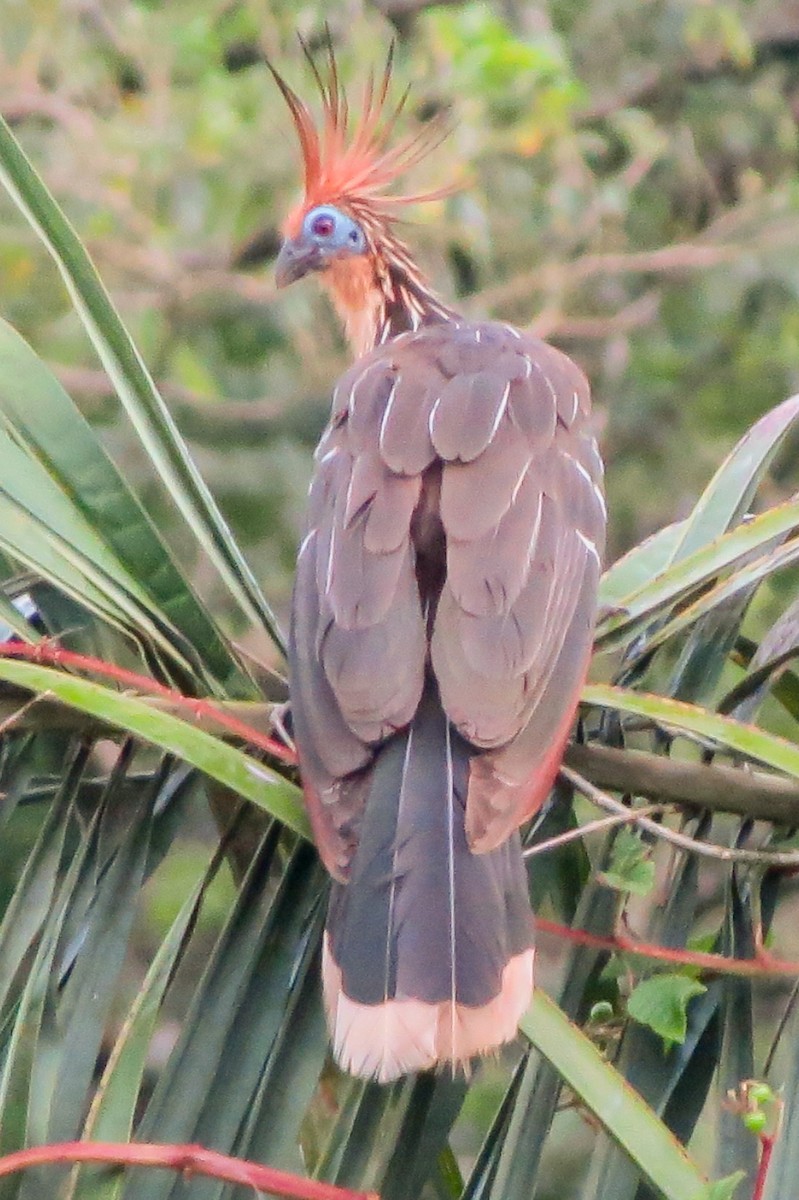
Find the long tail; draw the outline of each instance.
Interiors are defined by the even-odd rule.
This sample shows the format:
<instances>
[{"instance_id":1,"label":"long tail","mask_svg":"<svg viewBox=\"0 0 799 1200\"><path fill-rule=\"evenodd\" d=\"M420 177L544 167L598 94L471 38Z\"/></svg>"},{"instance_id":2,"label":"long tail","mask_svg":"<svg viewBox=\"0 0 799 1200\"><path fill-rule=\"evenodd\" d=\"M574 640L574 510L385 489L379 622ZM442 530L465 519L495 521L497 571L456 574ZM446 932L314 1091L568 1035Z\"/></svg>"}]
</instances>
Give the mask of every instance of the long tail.
<instances>
[{"instance_id":1,"label":"long tail","mask_svg":"<svg viewBox=\"0 0 799 1200\"><path fill-rule=\"evenodd\" d=\"M465 801L471 750L450 726L435 694L425 695L410 729L387 744L377 757L359 843L348 884L334 884L325 939L324 988L335 1057L351 1073L384 1081L443 1063L459 1063L511 1040L531 997L534 931L518 834L493 851L478 855L471 853L465 835Z\"/></svg>"}]
</instances>

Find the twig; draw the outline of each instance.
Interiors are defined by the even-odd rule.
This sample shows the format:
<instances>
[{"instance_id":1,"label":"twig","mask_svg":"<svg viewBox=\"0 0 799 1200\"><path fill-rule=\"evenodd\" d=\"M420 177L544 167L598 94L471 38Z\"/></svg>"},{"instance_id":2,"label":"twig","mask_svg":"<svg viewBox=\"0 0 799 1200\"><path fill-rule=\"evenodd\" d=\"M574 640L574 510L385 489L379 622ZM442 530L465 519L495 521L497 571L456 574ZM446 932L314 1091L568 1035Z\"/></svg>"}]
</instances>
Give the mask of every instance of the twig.
<instances>
[{"instance_id":1,"label":"twig","mask_svg":"<svg viewBox=\"0 0 799 1200\"><path fill-rule=\"evenodd\" d=\"M577 317L557 311L540 313L530 324L530 329L537 336L544 339L556 338L582 340L603 340L651 324L657 316L661 298L657 291L650 290L613 314L603 316Z\"/></svg>"},{"instance_id":2,"label":"twig","mask_svg":"<svg viewBox=\"0 0 799 1200\"><path fill-rule=\"evenodd\" d=\"M761 1151L753 1193L752 1200L761 1200L765 1194L765 1188L768 1172L776 1138L776 1134L761 1134L759 1138Z\"/></svg>"},{"instance_id":3,"label":"twig","mask_svg":"<svg viewBox=\"0 0 799 1200\"><path fill-rule=\"evenodd\" d=\"M164 398L177 405L191 408L210 422L224 421L232 424L247 422L270 424L286 412L288 404L268 398L239 402L227 400L218 404L210 398L180 384L167 380L158 380L157 385ZM51 363L50 368L68 392L82 396L90 400L101 400L116 396L113 384L104 370Z\"/></svg>"},{"instance_id":4,"label":"twig","mask_svg":"<svg viewBox=\"0 0 799 1200\"><path fill-rule=\"evenodd\" d=\"M781 1132L785 1105L784 1099L775 1093L763 1079L743 1079L734 1087L727 1091L726 1099L722 1101L722 1107L739 1119L744 1130L756 1134L760 1153L751 1200L763 1200L773 1148Z\"/></svg>"},{"instance_id":5,"label":"twig","mask_svg":"<svg viewBox=\"0 0 799 1200\"><path fill-rule=\"evenodd\" d=\"M534 293L545 292L552 287L567 288L592 278L633 274L671 275L706 270L732 262L740 262L742 256L767 248L791 244L791 232L788 224L765 232L759 239L748 242L719 244L693 242L677 243L650 250L583 255L567 263L542 263L501 283L485 289L472 299L481 307L491 309L528 299Z\"/></svg>"},{"instance_id":6,"label":"twig","mask_svg":"<svg viewBox=\"0 0 799 1200\"><path fill-rule=\"evenodd\" d=\"M666 806L662 805L650 805L641 809L626 809L626 815L619 814L602 818L592 821L536 844L526 847L523 852L523 857L527 859L552 850L593 833L623 824L631 824L646 816L663 812Z\"/></svg>"},{"instance_id":7,"label":"twig","mask_svg":"<svg viewBox=\"0 0 799 1200\"><path fill-rule=\"evenodd\" d=\"M741 959L708 952L684 950L656 945L617 934L604 936L573 928L536 915L536 928L563 940L615 953L626 953L682 966L691 966L711 975L728 975L747 978L799 977L799 962L783 959L766 952L750 959Z\"/></svg>"},{"instance_id":8,"label":"twig","mask_svg":"<svg viewBox=\"0 0 799 1200\"><path fill-rule=\"evenodd\" d=\"M641 817L636 824L652 836L695 854L728 862L744 862L780 868L799 868L799 851L754 850L726 847L707 843L670 829L646 817ZM619 801L595 786L582 776L567 766L562 766L561 773L574 787L599 807L615 815L628 814L630 810Z\"/></svg>"},{"instance_id":9,"label":"twig","mask_svg":"<svg viewBox=\"0 0 799 1200\"><path fill-rule=\"evenodd\" d=\"M779 1020L778 1025L773 1037L763 1065L763 1077L769 1077L779 1044L784 1034L790 1018L794 1013L799 993L799 980L796 981Z\"/></svg>"},{"instance_id":10,"label":"twig","mask_svg":"<svg viewBox=\"0 0 799 1200\"><path fill-rule=\"evenodd\" d=\"M33 696L13 712L1 717L0 720L0 735L6 733L24 719L25 715L45 698L45 694L41 693Z\"/></svg>"},{"instance_id":11,"label":"twig","mask_svg":"<svg viewBox=\"0 0 799 1200\"><path fill-rule=\"evenodd\" d=\"M793 780L761 771L750 771L718 764L709 765L686 762L639 751L610 748L591 743L586 745L573 743L567 747L564 763L598 787L635 794L667 803L726 812L779 824L792 825L799 824L799 785Z\"/></svg>"},{"instance_id":12,"label":"twig","mask_svg":"<svg viewBox=\"0 0 799 1200\"><path fill-rule=\"evenodd\" d=\"M48 642L33 644L11 641L0 643L0 657L19 658L32 662L67 668L85 673L102 675L128 687L167 699L184 713L188 712L194 717L204 717L245 742L264 750L273 756L290 765L296 764L296 754L292 750L205 699L188 697L148 677L93 657L69 651Z\"/></svg>"},{"instance_id":13,"label":"twig","mask_svg":"<svg viewBox=\"0 0 799 1200\"><path fill-rule=\"evenodd\" d=\"M96 1142L68 1142L29 1148L0 1158L0 1178L37 1165L60 1163L103 1163L117 1165L167 1168L186 1175L196 1174L253 1188L257 1191L300 1200L377 1200L376 1194L353 1190L299 1176L270 1167L231 1157L198 1145L180 1145L149 1143L132 1144Z\"/></svg>"}]
</instances>

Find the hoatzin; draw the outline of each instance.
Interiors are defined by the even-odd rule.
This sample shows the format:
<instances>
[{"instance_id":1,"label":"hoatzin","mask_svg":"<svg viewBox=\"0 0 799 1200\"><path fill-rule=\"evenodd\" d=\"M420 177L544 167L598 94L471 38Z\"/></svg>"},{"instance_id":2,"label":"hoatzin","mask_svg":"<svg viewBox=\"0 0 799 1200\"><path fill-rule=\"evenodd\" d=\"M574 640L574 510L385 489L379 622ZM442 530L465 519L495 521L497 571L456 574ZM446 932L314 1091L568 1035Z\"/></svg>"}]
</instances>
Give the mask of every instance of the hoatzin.
<instances>
[{"instance_id":1,"label":"hoatzin","mask_svg":"<svg viewBox=\"0 0 799 1200\"><path fill-rule=\"evenodd\" d=\"M307 527L298 557L289 654L291 709L305 795L319 851L333 879L323 954L324 994L335 1057L351 1073L384 1081L443 1063L462 1063L511 1039L530 1000L533 975L533 923L518 829L545 801L560 763L589 660L605 526L601 460L589 427L589 390L582 372L558 350L504 323L466 319L432 293L395 227L406 205L433 197L390 195L385 189L440 142L440 129L392 141L400 109L387 102L392 58L379 80L370 77L354 129L331 50L325 70L313 68L324 114L319 128L299 95L271 68L293 119L304 163L304 196L285 221L275 276L279 286L317 273L343 320L356 360L334 388L331 418L316 452Z\"/></svg>"}]
</instances>

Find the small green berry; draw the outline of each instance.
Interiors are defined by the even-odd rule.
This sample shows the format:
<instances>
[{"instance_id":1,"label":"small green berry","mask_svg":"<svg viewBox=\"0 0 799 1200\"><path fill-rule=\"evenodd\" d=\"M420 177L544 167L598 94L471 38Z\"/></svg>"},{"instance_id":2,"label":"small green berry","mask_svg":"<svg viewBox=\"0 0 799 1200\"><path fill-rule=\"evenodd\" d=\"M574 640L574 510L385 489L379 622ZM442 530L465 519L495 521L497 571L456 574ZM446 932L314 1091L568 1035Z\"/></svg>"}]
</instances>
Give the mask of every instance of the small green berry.
<instances>
[{"instance_id":1,"label":"small green berry","mask_svg":"<svg viewBox=\"0 0 799 1200\"><path fill-rule=\"evenodd\" d=\"M748 1089L748 1097L751 1102L757 1105L772 1103L774 1100L774 1094L769 1085L763 1082L755 1082Z\"/></svg>"},{"instance_id":2,"label":"small green berry","mask_svg":"<svg viewBox=\"0 0 799 1200\"><path fill-rule=\"evenodd\" d=\"M614 1010L612 1004L607 1001L599 1001L593 1005L590 1011L589 1019L590 1023L595 1024L603 1023L612 1019L614 1014Z\"/></svg>"},{"instance_id":3,"label":"small green berry","mask_svg":"<svg viewBox=\"0 0 799 1200\"><path fill-rule=\"evenodd\" d=\"M767 1123L767 1115L758 1109L757 1111L747 1112L742 1115L743 1124L751 1133L760 1134L765 1130Z\"/></svg>"}]
</instances>

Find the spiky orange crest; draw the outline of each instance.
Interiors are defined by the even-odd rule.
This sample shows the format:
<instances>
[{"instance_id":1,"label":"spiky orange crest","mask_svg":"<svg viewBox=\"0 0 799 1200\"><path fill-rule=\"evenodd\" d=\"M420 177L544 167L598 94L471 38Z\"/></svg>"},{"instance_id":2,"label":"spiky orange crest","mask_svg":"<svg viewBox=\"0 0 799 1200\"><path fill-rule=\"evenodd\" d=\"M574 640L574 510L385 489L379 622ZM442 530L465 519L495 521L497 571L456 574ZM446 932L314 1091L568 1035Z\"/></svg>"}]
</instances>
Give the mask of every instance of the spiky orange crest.
<instances>
[{"instance_id":1,"label":"spiky orange crest","mask_svg":"<svg viewBox=\"0 0 799 1200\"><path fill-rule=\"evenodd\" d=\"M272 64L268 64L290 111L300 143L304 168L304 199L288 214L283 231L287 237L297 237L306 213L319 204L334 204L351 209L353 214L371 223L391 220L402 206L438 199L452 193L452 187L414 195L386 195L386 190L441 143L448 130L437 119L399 140L393 146L389 144L410 92L407 88L395 105L388 100L393 68L393 44L379 80L370 72L366 81L359 115L350 129L350 107L339 78L333 47L328 38L326 71L322 74L305 44L301 43L312 70L322 103L322 122L318 127L308 106L291 89Z\"/></svg>"}]
</instances>

